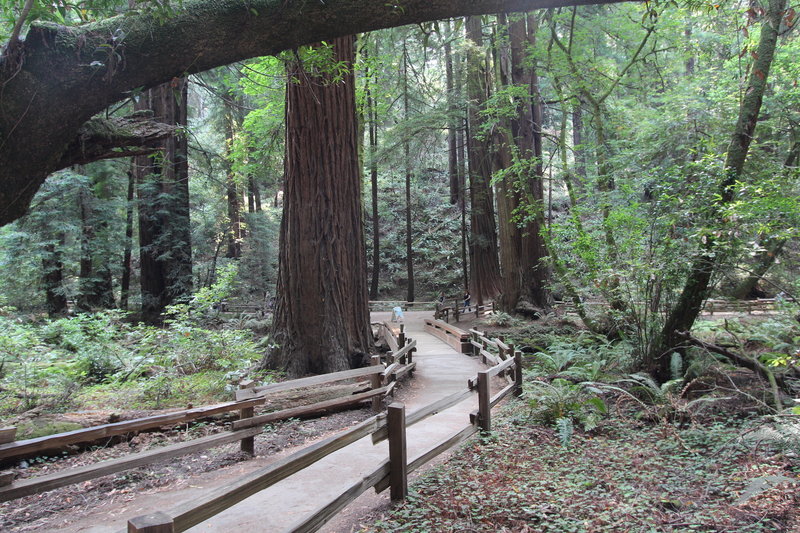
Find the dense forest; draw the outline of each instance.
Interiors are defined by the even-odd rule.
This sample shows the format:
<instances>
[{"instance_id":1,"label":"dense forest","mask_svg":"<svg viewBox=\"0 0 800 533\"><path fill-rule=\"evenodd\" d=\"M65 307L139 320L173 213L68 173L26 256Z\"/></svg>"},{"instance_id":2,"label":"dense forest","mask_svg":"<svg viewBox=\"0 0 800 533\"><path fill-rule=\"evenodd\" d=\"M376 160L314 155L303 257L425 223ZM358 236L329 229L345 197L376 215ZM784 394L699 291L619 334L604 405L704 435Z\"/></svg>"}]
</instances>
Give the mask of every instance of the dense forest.
<instances>
[{"instance_id":1,"label":"dense forest","mask_svg":"<svg viewBox=\"0 0 800 533\"><path fill-rule=\"evenodd\" d=\"M589 398L601 391L653 405L650 423L680 426L695 415L689 406L708 389L739 399L712 416L698 411L698 421L734 424L712 437L727 440L742 426L766 416L796 424L793 398L800 396L800 240L800 66L795 7L785 0L709 3L693 1L549 6L513 2L435 3L362 8L292 5L284 8L288 27L308 16L314 24L244 45L259 20L285 15L271 2L253 3L249 13L216 13L199 27L186 14L204 3L27 1L2 4L0 75L0 222L0 415L11 420L72 409L157 409L226 400L241 378L268 381L362 367L377 350L370 327L370 303L425 309L494 302L496 313L479 324L506 334L529 353L526 381L529 417L555 432L557 446L588 437L608 411ZM710 302L758 301L770 298L769 313L702 317ZM405 521L422 531L432 510L422 506L390 517L387 532ZM30 424L30 436L72 428L64 423ZM797 433L787 468L797 481ZM519 423L520 413L507 415L509 435Z\"/></svg>"}]
</instances>

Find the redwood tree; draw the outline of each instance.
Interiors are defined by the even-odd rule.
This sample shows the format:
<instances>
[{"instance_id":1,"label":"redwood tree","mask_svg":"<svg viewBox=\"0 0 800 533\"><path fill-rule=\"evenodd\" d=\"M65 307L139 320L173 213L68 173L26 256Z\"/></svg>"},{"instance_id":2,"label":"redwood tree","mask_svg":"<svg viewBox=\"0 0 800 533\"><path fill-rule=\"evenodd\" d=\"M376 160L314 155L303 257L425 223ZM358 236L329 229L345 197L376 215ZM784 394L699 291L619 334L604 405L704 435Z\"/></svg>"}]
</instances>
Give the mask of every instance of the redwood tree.
<instances>
[{"instance_id":1,"label":"redwood tree","mask_svg":"<svg viewBox=\"0 0 800 533\"><path fill-rule=\"evenodd\" d=\"M466 24L467 37L470 42L468 57L467 90L469 101L469 131L468 148L471 212L471 237L470 241L471 277L471 291L479 304L486 298L493 298L500 292L500 272L498 259L497 232L495 222L493 194L491 184L492 168L491 139L482 132L482 127L486 120L481 114L481 107L488 98L487 69L483 46L482 25L480 17L470 17Z\"/></svg>"},{"instance_id":2,"label":"redwood tree","mask_svg":"<svg viewBox=\"0 0 800 533\"><path fill-rule=\"evenodd\" d=\"M372 347L366 276L366 256L362 222L361 179L358 151L354 77L352 67L354 59L354 44L352 36L331 40L332 67L307 67L298 59L287 64L285 188L283 216L281 227L276 311L273 326L273 336L278 345L264 360L264 365L285 370L291 375L340 371L360 364Z\"/></svg>"},{"instance_id":3,"label":"redwood tree","mask_svg":"<svg viewBox=\"0 0 800 533\"><path fill-rule=\"evenodd\" d=\"M138 184L139 239L141 269L142 319L148 322L157 322L165 307L190 294L192 290L192 264L189 207L187 140L184 135L172 134L163 141L160 152L152 156L139 156L135 158L133 171ZM152 112L155 120L175 126L186 126L187 80L182 78L146 91L136 104L136 109Z\"/></svg>"}]
</instances>

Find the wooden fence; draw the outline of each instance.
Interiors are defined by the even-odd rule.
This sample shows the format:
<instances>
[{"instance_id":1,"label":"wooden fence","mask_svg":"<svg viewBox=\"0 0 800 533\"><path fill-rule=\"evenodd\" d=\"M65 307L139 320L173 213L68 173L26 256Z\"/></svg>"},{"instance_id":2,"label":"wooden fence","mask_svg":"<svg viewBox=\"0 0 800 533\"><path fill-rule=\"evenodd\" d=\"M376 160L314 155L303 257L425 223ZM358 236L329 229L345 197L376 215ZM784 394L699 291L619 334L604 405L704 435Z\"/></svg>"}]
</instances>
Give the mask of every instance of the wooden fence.
<instances>
[{"instance_id":1,"label":"wooden fence","mask_svg":"<svg viewBox=\"0 0 800 533\"><path fill-rule=\"evenodd\" d=\"M434 318L449 323L451 316L457 324L463 316L475 314L475 318L483 318L495 312L495 302L490 302L486 304L465 306L457 300L455 300L452 306L437 305L434 314Z\"/></svg>"},{"instance_id":2,"label":"wooden fence","mask_svg":"<svg viewBox=\"0 0 800 533\"><path fill-rule=\"evenodd\" d=\"M233 442L241 441L241 450L253 454L254 437L263 431L264 424L295 417L310 416L371 399L373 410L380 410L382 398L393 392L397 379L413 371L417 364L411 360L416 347L416 341L407 341L403 334L401 347L399 339L394 339L398 349L383 356L374 356L373 366L261 386L248 383L236 392L236 401L82 429L33 439L14 441L15 428L3 428L0 432L0 460L7 462L37 455L44 451L61 449L67 446L159 427L171 427L225 412L239 411L239 420L234 422L230 431L76 468L66 469L52 474L14 481L13 472L0 472L0 502L10 500L115 473ZM273 393L361 378L369 378L369 389L363 392L297 407L256 415L254 408L267 402Z\"/></svg>"},{"instance_id":3,"label":"wooden fence","mask_svg":"<svg viewBox=\"0 0 800 533\"><path fill-rule=\"evenodd\" d=\"M389 456L365 476L332 500L324 503L312 514L286 529L292 533L316 531L332 517L365 491L373 487L378 493L389 487L392 501L406 498L408 487L407 475L479 431L491 431L491 409L509 394L521 394L522 386L521 354L499 339L493 339L474 330L471 338L482 347L478 350L487 361L497 359L501 362L479 373L469 380L465 389L431 404L406 416L404 404L394 403L389 406L386 414L379 414L354 427L297 452L271 465L264 467L200 497L166 510L161 510L129 520L127 533L171 533L184 531L205 521L256 493L305 468L334 452L369 435L374 443L389 439ZM478 396L478 409L470 414L470 423L410 461L407 456L406 428L469 398L476 391ZM507 385L492 395L493 377L506 377ZM490 352L495 347L498 354Z\"/></svg>"},{"instance_id":4,"label":"wooden fence","mask_svg":"<svg viewBox=\"0 0 800 533\"><path fill-rule=\"evenodd\" d=\"M472 353L472 348L470 341L469 334L464 331L441 320L433 319L424 319L424 328L426 332L435 336L449 344L453 348L461 353Z\"/></svg>"},{"instance_id":5,"label":"wooden fence","mask_svg":"<svg viewBox=\"0 0 800 533\"><path fill-rule=\"evenodd\" d=\"M764 314L776 311L779 302L773 298L767 299L742 300L722 299L709 299L705 301L701 313L714 316L714 313L735 313ZM557 301L553 304L555 309L564 313L574 314L577 312L573 303ZM608 306L606 301L590 300L583 303L584 306ZM645 302L634 302L638 305L643 305ZM786 298L786 301L795 301L792 299Z\"/></svg>"}]
</instances>

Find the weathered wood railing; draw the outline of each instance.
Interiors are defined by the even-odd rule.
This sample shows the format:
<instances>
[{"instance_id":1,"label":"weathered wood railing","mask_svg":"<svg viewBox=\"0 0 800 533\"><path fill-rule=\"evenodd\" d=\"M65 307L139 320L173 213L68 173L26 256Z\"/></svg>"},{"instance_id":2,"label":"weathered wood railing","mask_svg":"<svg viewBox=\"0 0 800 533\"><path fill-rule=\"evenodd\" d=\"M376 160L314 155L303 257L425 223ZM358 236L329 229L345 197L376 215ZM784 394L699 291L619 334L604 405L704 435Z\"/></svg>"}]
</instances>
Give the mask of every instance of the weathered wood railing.
<instances>
[{"instance_id":1,"label":"weathered wood railing","mask_svg":"<svg viewBox=\"0 0 800 533\"><path fill-rule=\"evenodd\" d=\"M433 319L424 319L424 327L425 331L435 336L449 344L452 348L462 353L471 353L471 346L468 332L464 331L441 320Z\"/></svg>"},{"instance_id":2,"label":"weathered wood railing","mask_svg":"<svg viewBox=\"0 0 800 533\"><path fill-rule=\"evenodd\" d=\"M459 323L461 316L474 314L476 318L483 318L495 312L495 302L490 302L486 304L465 306L456 299L452 306L445 306L442 304L437 305L434 315L434 319L439 319L449 323L451 316Z\"/></svg>"},{"instance_id":3,"label":"weathered wood railing","mask_svg":"<svg viewBox=\"0 0 800 533\"><path fill-rule=\"evenodd\" d=\"M705 301L702 311L703 314L713 315L715 313L721 313L725 312L734 313L746 312L749 314L774 312L777 308L779 301L773 298L766 299L743 300L721 299L710 299ZM577 312L573 303L569 302L561 302L559 301L554 303L554 307L564 313L575 313ZM608 306L607 302L595 300L583 302L583 306ZM638 305L644 305L644 302L634 302ZM785 301L793 301L787 297Z\"/></svg>"},{"instance_id":4,"label":"weathered wood railing","mask_svg":"<svg viewBox=\"0 0 800 533\"><path fill-rule=\"evenodd\" d=\"M365 491L373 487L378 493L390 487L392 500L402 500L407 496L408 474L480 431L491 431L491 409L509 394L521 395L522 387L521 354L499 342L509 350L505 360L470 379L464 390L444 398L406 416L404 404L391 403L386 414L380 414L365 421L353 428L304 449L280 461L251 473L226 486L220 487L206 495L168 510L134 518L128 521L127 533L171 533L184 531L199 524L252 495L309 466L337 450L370 434L374 444L389 439L389 458L383 461L373 470L330 501L320 506L314 513L289 527L286 531L294 533L315 531ZM410 461L407 456L407 428L470 397L477 391L479 408L470 415L470 423ZM496 394L491 395L492 377L510 374L514 376L510 383Z\"/></svg>"},{"instance_id":5,"label":"weathered wood railing","mask_svg":"<svg viewBox=\"0 0 800 533\"><path fill-rule=\"evenodd\" d=\"M404 300L385 300L381 301L378 300L374 301L368 301L369 305L370 311L390 311L395 307L400 307L404 312L410 309L425 310L434 308L437 302L431 301L415 301L411 302Z\"/></svg>"},{"instance_id":6,"label":"weathered wood railing","mask_svg":"<svg viewBox=\"0 0 800 533\"><path fill-rule=\"evenodd\" d=\"M2 428L0 434L0 459L7 461L34 456L46 450L60 449L68 445L91 442L100 439L158 427L173 426L227 412L239 411L240 419L232 424L231 430L221 433L82 467L67 469L52 474L14 481L12 472L0 472L0 502L6 501L111 474L241 440L241 450L253 454L254 436L262 432L265 424L290 418L311 416L371 399L373 410L380 410L382 398L392 393L399 378L414 370L416 363L411 360L417 341L409 341L402 335L403 346L383 356L386 362L373 359L373 366L260 386L249 384L237 391L235 401L83 429L32 439L14 441L15 428ZM256 415L253 409L267 402L274 393L349 380L369 378L369 390L307 405Z\"/></svg>"}]
</instances>

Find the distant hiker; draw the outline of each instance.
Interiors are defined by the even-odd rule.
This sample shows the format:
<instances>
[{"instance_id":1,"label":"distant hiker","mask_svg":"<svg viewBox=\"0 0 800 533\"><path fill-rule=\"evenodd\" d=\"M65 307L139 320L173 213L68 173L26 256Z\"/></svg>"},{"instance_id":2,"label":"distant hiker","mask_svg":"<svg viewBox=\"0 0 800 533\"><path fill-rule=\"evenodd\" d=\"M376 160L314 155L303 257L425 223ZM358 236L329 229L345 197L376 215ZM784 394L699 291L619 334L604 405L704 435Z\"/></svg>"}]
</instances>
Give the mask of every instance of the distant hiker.
<instances>
[{"instance_id":1,"label":"distant hiker","mask_svg":"<svg viewBox=\"0 0 800 533\"><path fill-rule=\"evenodd\" d=\"M403 311L401 307L397 306L393 308L391 321L394 322L403 321Z\"/></svg>"},{"instance_id":2,"label":"distant hiker","mask_svg":"<svg viewBox=\"0 0 800 533\"><path fill-rule=\"evenodd\" d=\"M440 292L440 294L438 298L438 303L440 304L444 304L445 298L445 294L444 292Z\"/></svg>"},{"instance_id":3,"label":"distant hiker","mask_svg":"<svg viewBox=\"0 0 800 533\"><path fill-rule=\"evenodd\" d=\"M464 306L465 308L470 307L471 303L471 296L468 290L467 293L466 291L463 298L464 300Z\"/></svg>"}]
</instances>

